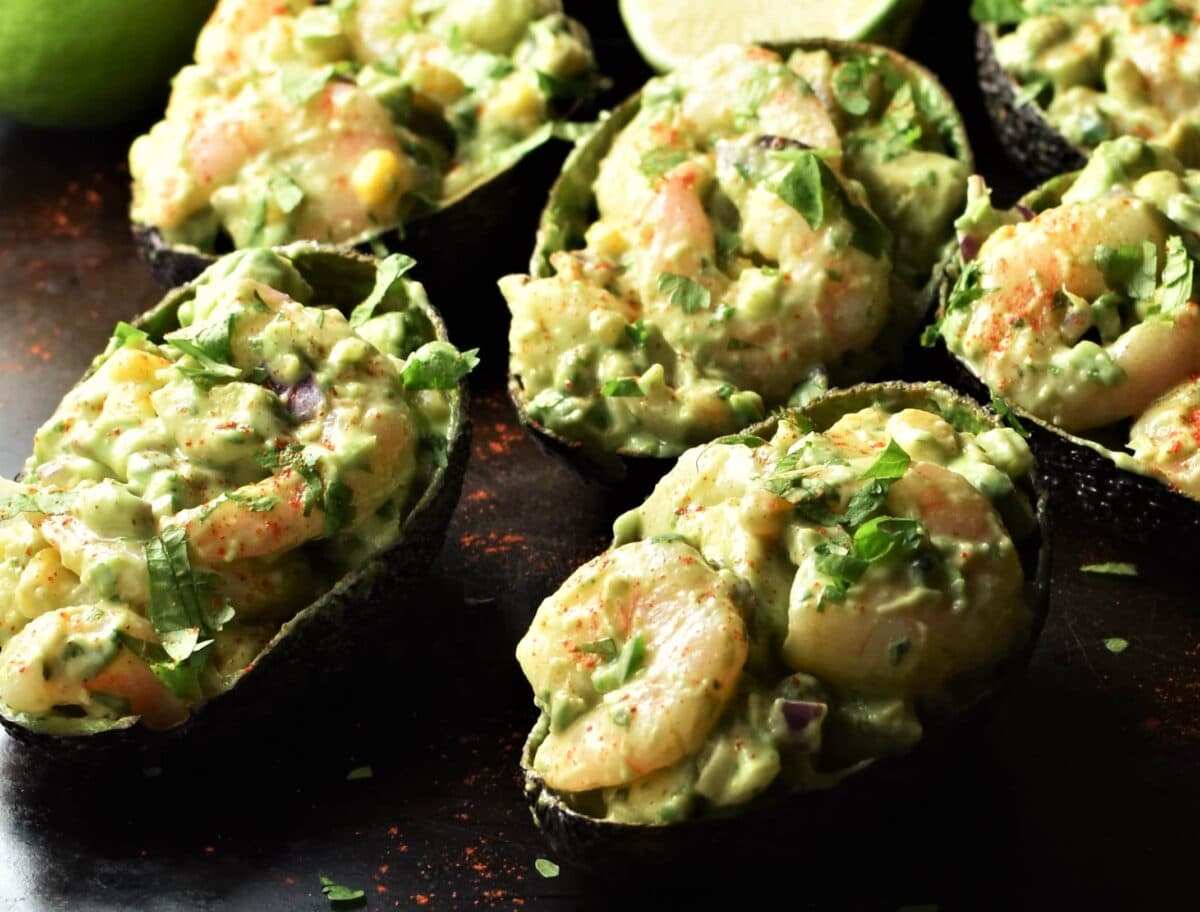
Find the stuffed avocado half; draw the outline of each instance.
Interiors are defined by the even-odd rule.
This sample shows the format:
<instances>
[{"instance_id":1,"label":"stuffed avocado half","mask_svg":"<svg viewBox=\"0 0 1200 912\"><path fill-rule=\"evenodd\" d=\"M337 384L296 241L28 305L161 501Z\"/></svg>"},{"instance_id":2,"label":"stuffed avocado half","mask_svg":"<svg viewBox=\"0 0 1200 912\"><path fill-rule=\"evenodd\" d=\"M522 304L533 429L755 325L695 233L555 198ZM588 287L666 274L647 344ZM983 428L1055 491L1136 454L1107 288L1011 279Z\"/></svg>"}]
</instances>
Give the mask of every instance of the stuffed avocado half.
<instances>
[{"instance_id":1,"label":"stuffed avocado half","mask_svg":"<svg viewBox=\"0 0 1200 912\"><path fill-rule=\"evenodd\" d=\"M859 380L876 371L921 319L924 287L964 198L971 157L954 104L930 74L896 53L871 45L815 40L783 54L763 47L726 45L647 86L600 123L569 157L543 215L530 275L507 276L499 283L512 313L510 344L511 392L525 421L591 456L674 456L694 444L762 419L773 407L802 400L829 383Z\"/></svg>"},{"instance_id":2,"label":"stuffed avocado half","mask_svg":"<svg viewBox=\"0 0 1200 912\"><path fill-rule=\"evenodd\" d=\"M551 135L557 113L596 87L594 64L586 32L563 14L559 0L459 0L425 5L405 0L345 0L321 5L309 0L222 0L197 41L195 62L177 74L164 119L132 144L129 157L133 186L132 221L143 234L146 251L164 271L172 265L170 254L210 255L216 250L311 239L323 242L359 243L395 229L411 218L446 207L506 169Z\"/></svg>"},{"instance_id":3,"label":"stuffed avocado half","mask_svg":"<svg viewBox=\"0 0 1200 912\"><path fill-rule=\"evenodd\" d=\"M1086 155L1105 141L1130 134L1168 147L1188 165L1200 165L1200 32L1196 28L1197 5L1191 0L1156 0L1152 2L1092 2L1088 0L975 0L971 12L981 24L978 42L981 84L1007 151L1040 180L1081 166Z\"/></svg>"},{"instance_id":4,"label":"stuffed avocado half","mask_svg":"<svg viewBox=\"0 0 1200 912\"><path fill-rule=\"evenodd\" d=\"M1185 169L1170 151L1127 136L1099 146L1082 172L1057 178L1027 196L1011 211L997 211L981 178L973 178L967 210L957 223L961 247L947 271L938 322L927 331L929 342L940 332L949 350L995 394L1058 435L1059 444L1089 447L1121 468L1155 477L1189 496L1200 500L1200 443L1195 430L1200 412L1200 311L1195 294L1196 230L1200 228L1200 172ZM1135 515L1160 496L1142 494Z\"/></svg>"},{"instance_id":5,"label":"stuffed avocado half","mask_svg":"<svg viewBox=\"0 0 1200 912\"><path fill-rule=\"evenodd\" d=\"M39 431L19 482L0 481L0 718L17 733L92 734L134 726L154 730L180 727L203 705L254 679L300 666L300 678L319 679L323 650L377 613L401 610L387 581L420 572L435 553L459 489L467 442L464 377L475 358L452 347L421 286L403 275L412 263L397 255L381 262L305 243L274 249L250 249L229 255L131 325L120 324L108 346Z\"/></svg>"},{"instance_id":6,"label":"stuffed avocado half","mask_svg":"<svg viewBox=\"0 0 1200 912\"><path fill-rule=\"evenodd\" d=\"M558 851L577 859L581 841L635 840L650 827L645 848L658 857L675 842L659 825L746 813L796 793L828 788L880 758L908 752L983 700L1026 658L1044 610L1047 567L1030 452L1021 436L945 386L890 384L839 390L747 430L685 452L642 505L615 521L613 547L575 572L540 608L517 653L541 714L523 756L534 811Z\"/></svg>"}]
</instances>

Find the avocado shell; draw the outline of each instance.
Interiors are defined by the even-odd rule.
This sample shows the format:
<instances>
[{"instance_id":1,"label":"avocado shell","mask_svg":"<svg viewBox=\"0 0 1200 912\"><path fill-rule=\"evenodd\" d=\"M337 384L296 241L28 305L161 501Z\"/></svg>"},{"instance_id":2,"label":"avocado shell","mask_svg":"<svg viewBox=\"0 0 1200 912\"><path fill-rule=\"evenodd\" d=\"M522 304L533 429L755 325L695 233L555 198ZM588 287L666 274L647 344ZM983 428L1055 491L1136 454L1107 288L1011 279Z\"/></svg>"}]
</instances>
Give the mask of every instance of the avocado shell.
<instances>
[{"instance_id":1,"label":"avocado shell","mask_svg":"<svg viewBox=\"0 0 1200 912\"><path fill-rule=\"evenodd\" d=\"M1036 181L1044 181L1056 175L1082 168L1086 161L1087 151L1074 145L1051 124L1040 107L1033 102L1017 104L1019 88L1013 78L1000 64L996 57L994 43L999 34L993 25L979 25L976 34L976 55L980 85L987 109L1005 153Z\"/></svg>"},{"instance_id":2,"label":"avocado shell","mask_svg":"<svg viewBox=\"0 0 1200 912\"><path fill-rule=\"evenodd\" d=\"M557 140L571 135L571 124L550 123L496 157L496 168L429 211L417 215L400 228L386 229L357 243L361 247L382 245L390 252L406 252L424 265L422 271L437 297L446 298L446 289L455 289L455 299L476 297L480 292L495 295L489 279L518 267L524 256L524 240L535 229L534 212L521 203L544 196L550 175L556 172L566 146ZM130 222L135 244L157 284L168 289L192 280L219 256L188 244L169 244L155 226ZM463 257L469 251L472 266L469 274L462 271ZM461 290L464 278L470 282L472 276L481 277L466 291ZM440 278L446 277L445 287L438 287Z\"/></svg>"},{"instance_id":3,"label":"avocado shell","mask_svg":"<svg viewBox=\"0 0 1200 912\"><path fill-rule=\"evenodd\" d=\"M467 385L464 379L450 394L452 405L445 466L437 469L426 488L411 505L398 538L284 623L249 669L228 690L196 706L186 721L167 730L151 730L137 724L137 716L112 721L98 720L85 731L65 733L35 726L0 702L0 722L13 737L53 755L56 761L94 762L102 756L161 755L186 739L190 745L235 736L270 719L287 720L286 707L303 707L303 695L337 689L339 672L352 667L357 653L376 635L386 633L404 614L408 598L421 597L417 586L440 551L451 514L459 497L470 446ZM314 290L314 300L347 313L372 290L378 263L373 258L307 242L276 248L291 261ZM158 304L131 322L156 339L178 327L178 307L195 292L190 284L171 290ZM446 340L445 325L434 307L420 304L429 325L430 339ZM95 361L80 380L90 376L98 365Z\"/></svg>"},{"instance_id":4,"label":"avocado shell","mask_svg":"<svg viewBox=\"0 0 1200 912\"><path fill-rule=\"evenodd\" d=\"M590 131L581 137L566 159L542 212L528 273L537 279L555 275L549 258L554 252L584 247L586 227L597 217L593 188L601 163L621 130L640 112L640 91L600 117ZM855 55L882 54L899 69L912 74L913 81L921 87L922 101L936 111L940 136L955 157L973 171L974 161L965 126L951 96L928 69L893 49L872 44L820 38L783 45L765 45L785 57L794 51L827 50L837 62ZM662 475L670 459L622 451L616 453L595 451L542 425L530 416L523 402L520 378L509 372L508 391L521 423L532 430L548 452L563 459L584 477L608 485L631 476ZM910 312L896 314L879 336L890 347L861 355L834 372L833 383L855 382L878 372L884 365L900 360L902 347L935 302L940 264L917 294Z\"/></svg>"},{"instance_id":5,"label":"avocado shell","mask_svg":"<svg viewBox=\"0 0 1200 912\"><path fill-rule=\"evenodd\" d=\"M643 825L602 821L574 811L546 786L530 762L541 736L537 727L525 743L521 760L526 800L556 859L591 873L615 877L686 860L694 873L696 863L717 866L731 863L731 846L768 849L780 845L802 846L805 859L823 850L814 841L828 845L827 833L850 830L848 835L858 839L872 818L890 805L889 790L903 787L903 777L911 775L914 762L948 748L969 731L982 727L1010 684L1028 663L1048 612L1050 588L1049 524L1046 495L1036 467L1018 485L1035 506L1036 526L1013 534L1025 576L1025 597L1034 614L1029 640L993 673L950 692L947 698L917 705L926 732L914 752L850 768L842 782L830 789L790 794L776 787L731 813L661 825ZM1002 426L1004 422L972 400L943 384L887 382L831 391L803 408L785 410L782 414L804 416L820 431L843 415L875 404L895 412L904 408L923 408L943 417L958 430L976 432ZM768 440L774 432L777 416L745 430Z\"/></svg>"},{"instance_id":6,"label":"avocado shell","mask_svg":"<svg viewBox=\"0 0 1200 912\"><path fill-rule=\"evenodd\" d=\"M1067 432L1011 402L1005 402L1029 434L1029 442L1043 468L1046 488L1052 500L1067 499L1082 504L1085 514L1120 537L1143 544L1161 541L1164 531L1200 541L1200 504L1154 476L1118 466L1113 458L1122 454L1126 441L1124 422L1090 432L1091 438ZM936 371L982 402L990 401L994 394L966 361L948 350L943 340L938 348L945 360ZM1079 174L1075 172L1056 176L1023 196L1019 202L1035 213L1056 207ZM942 266L937 311L942 311L962 269L961 254L954 250Z\"/></svg>"}]
</instances>

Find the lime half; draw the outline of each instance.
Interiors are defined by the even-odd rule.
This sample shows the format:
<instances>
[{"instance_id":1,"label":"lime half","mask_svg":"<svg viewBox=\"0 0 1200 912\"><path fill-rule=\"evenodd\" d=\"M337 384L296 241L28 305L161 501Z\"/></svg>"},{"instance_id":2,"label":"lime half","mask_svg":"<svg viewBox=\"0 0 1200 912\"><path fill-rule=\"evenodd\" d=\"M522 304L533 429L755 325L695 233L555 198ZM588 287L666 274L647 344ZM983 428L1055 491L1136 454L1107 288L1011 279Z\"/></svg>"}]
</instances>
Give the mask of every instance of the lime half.
<instances>
[{"instance_id":1,"label":"lime half","mask_svg":"<svg viewBox=\"0 0 1200 912\"><path fill-rule=\"evenodd\" d=\"M672 69L720 44L758 42L782 44L801 39L823 37L845 40L866 40L895 45L903 41L919 6L919 0L693 0L685 4L672 0L620 0L620 10L630 35L647 62L660 72Z\"/></svg>"}]
</instances>

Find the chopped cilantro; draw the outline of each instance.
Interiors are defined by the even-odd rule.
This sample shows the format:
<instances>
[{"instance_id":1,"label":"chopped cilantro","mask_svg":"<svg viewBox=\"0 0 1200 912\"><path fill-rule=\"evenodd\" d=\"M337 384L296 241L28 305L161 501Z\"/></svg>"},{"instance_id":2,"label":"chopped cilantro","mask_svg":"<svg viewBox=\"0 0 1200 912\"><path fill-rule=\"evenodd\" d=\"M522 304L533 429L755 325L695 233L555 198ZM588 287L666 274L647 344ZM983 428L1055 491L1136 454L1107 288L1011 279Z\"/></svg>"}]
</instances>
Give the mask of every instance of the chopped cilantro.
<instances>
[{"instance_id":1,"label":"chopped cilantro","mask_svg":"<svg viewBox=\"0 0 1200 912\"><path fill-rule=\"evenodd\" d=\"M1021 0L973 0L970 9L970 15L976 22L1003 25L1020 23L1027 16Z\"/></svg>"},{"instance_id":2,"label":"chopped cilantro","mask_svg":"<svg viewBox=\"0 0 1200 912\"><path fill-rule=\"evenodd\" d=\"M650 150L642 156L639 168L642 174L649 178L661 176L688 159L690 154L688 150L682 148L667 146L659 146Z\"/></svg>"},{"instance_id":3,"label":"chopped cilantro","mask_svg":"<svg viewBox=\"0 0 1200 912\"><path fill-rule=\"evenodd\" d=\"M1192 27L1193 16L1190 12L1177 8L1171 0L1147 0L1144 4L1139 7L1135 15L1136 21L1142 24L1160 24L1165 26L1175 34L1183 36L1188 35Z\"/></svg>"},{"instance_id":4,"label":"chopped cilantro","mask_svg":"<svg viewBox=\"0 0 1200 912\"><path fill-rule=\"evenodd\" d=\"M560 873L560 868L555 862L540 857L535 860L535 868L541 877L549 879L557 877Z\"/></svg>"},{"instance_id":5,"label":"chopped cilantro","mask_svg":"<svg viewBox=\"0 0 1200 912\"><path fill-rule=\"evenodd\" d=\"M69 509L74 496L70 491L62 493L46 493L28 494L22 493L0 498L0 521L9 519L22 514L45 514L50 515L66 513Z\"/></svg>"},{"instance_id":6,"label":"chopped cilantro","mask_svg":"<svg viewBox=\"0 0 1200 912\"><path fill-rule=\"evenodd\" d=\"M626 325L625 330L626 335L633 344L635 348L644 349L648 343L649 332L645 325L644 320L638 319L634 323Z\"/></svg>"},{"instance_id":7,"label":"chopped cilantro","mask_svg":"<svg viewBox=\"0 0 1200 912\"><path fill-rule=\"evenodd\" d=\"M149 339L148 334L126 322L120 321L116 326L112 337L118 348L133 344L137 344L145 341Z\"/></svg>"},{"instance_id":8,"label":"chopped cilantro","mask_svg":"<svg viewBox=\"0 0 1200 912\"><path fill-rule=\"evenodd\" d=\"M752 448L756 448L764 445L768 442L761 437L749 434L736 434L719 437L711 442L718 445L742 445Z\"/></svg>"},{"instance_id":9,"label":"chopped cilantro","mask_svg":"<svg viewBox=\"0 0 1200 912\"><path fill-rule=\"evenodd\" d=\"M1002 420L1022 437L1028 439L1030 434L1018 417L1008 404L1002 399L995 395L991 396L991 407Z\"/></svg>"},{"instance_id":10,"label":"chopped cilantro","mask_svg":"<svg viewBox=\"0 0 1200 912\"><path fill-rule=\"evenodd\" d=\"M401 373L401 379L407 390L452 389L479 364L476 348L461 353L449 342L438 340L423 345L410 355Z\"/></svg>"},{"instance_id":11,"label":"chopped cilantro","mask_svg":"<svg viewBox=\"0 0 1200 912\"><path fill-rule=\"evenodd\" d=\"M852 58L836 66L834 70L832 84L834 95L839 105L846 111L855 116L865 115L870 109L872 101L866 91L865 83L873 68L868 61L862 58Z\"/></svg>"},{"instance_id":12,"label":"chopped cilantro","mask_svg":"<svg viewBox=\"0 0 1200 912\"><path fill-rule=\"evenodd\" d=\"M1158 250L1152 241L1144 241L1141 245L1125 244L1115 249L1101 244L1094 249L1094 260L1109 287L1139 301L1148 301L1152 299L1156 285Z\"/></svg>"},{"instance_id":13,"label":"chopped cilantro","mask_svg":"<svg viewBox=\"0 0 1200 912\"><path fill-rule=\"evenodd\" d=\"M280 172L271 177L268 181L268 187L273 200L280 211L286 214L293 212L301 203L305 194L301 187L286 173Z\"/></svg>"},{"instance_id":14,"label":"chopped cilantro","mask_svg":"<svg viewBox=\"0 0 1200 912\"><path fill-rule=\"evenodd\" d=\"M367 298L354 308L349 319L350 326L356 329L372 317L376 308L380 305L396 283L415 266L415 259L402 254L393 254L383 259L378 268L373 288Z\"/></svg>"},{"instance_id":15,"label":"chopped cilantro","mask_svg":"<svg viewBox=\"0 0 1200 912\"><path fill-rule=\"evenodd\" d=\"M210 636L232 617L232 610L227 601L215 595L215 574L209 571L195 571L190 567L184 530L171 526L145 544L145 556L149 580L150 598L148 617L169 656L176 662L184 661L201 648L200 635Z\"/></svg>"},{"instance_id":16,"label":"chopped cilantro","mask_svg":"<svg viewBox=\"0 0 1200 912\"><path fill-rule=\"evenodd\" d=\"M981 283L982 271L977 261L972 261L964 265L955 282L937 319L923 330L920 343L925 347L932 347L935 343L946 317L955 310L968 307L985 294Z\"/></svg>"},{"instance_id":17,"label":"chopped cilantro","mask_svg":"<svg viewBox=\"0 0 1200 912\"><path fill-rule=\"evenodd\" d=\"M371 766L367 765L363 765L350 770L345 777L346 781L354 781L373 778L373 770Z\"/></svg>"},{"instance_id":18,"label":"chopped cilantro","mask_svg":"<svg viewBox=\"0 0 1200 912\"><path fill-rule=\"evenodd\" d=\"M344 527L354 518L355 512L351 502L353 495L351 489L339 479L334 478L325 485L323 498L324 532L325 537L331 537Z\"/></svg>"},{"instance_id":19,"label":"chopped cilantro","mask_svg":"<svg viewBox=\"0 0 1200 912\"><path fill-rule=\"evenodd\" d=\"M579 645L577 648L579 652L599 655L610 660L616 657L618 652L615 642L612 638L603 638L603 639Z\"/></svg>"},{"instance_id":20,"label":"chopped cilantro","mask_svg":"<svg viewBox=\"0 0 1200 912\"><path fill-rule=\"evenodd\" d=\"M328 66L317 68L302 64L287 64L280 70L280 90L288 101L296 105L303 105L323 89L325 85L334 74L334 67Z\"/></svg>"},{"instance_id":21,"label":"chopped cilantro","mask_svg":"<svg viewBox=\"0 0 1200 912\"><path fill-rule=\"evenodd\" d=\"M775 192L790 206L802 215L813 229L819 229L825 220L825 193L840 204L843 215L854 229L850 244L877 259L885 251L889 237L887 230L870 210L854 202L836 174L816 153L808 150L789 151L788 156L794 163L775 188Z\"/></svg>"},{"instance_id":22,"label":"chopped cilantro","mask_svg":"<svg viewBox=\"0 0 1200 912\"><path fill-rule=\"evenodd\" d=\"M1080 570L1085 573L1100 575L1108 575L1130 577L1139 577L1139 571L1134 563L1126 562L1105 562L1101 563L1080 566Z\"/></svg>"},{"instance_id":23,"label":"chopped cilantro","mask_svg":"<svg viewBox=\"0 0 1200 912\"><path fill-rule=\"evenodd\" d=\"M1124 652L1130 645L1127 639L1119 637L1110 637L1103 640L1106 649L1113 654L1119 654Z\"/></svg>"},{"instance_id":24,"label":"chopped cilantro","mask_svg":"<svg viewBox=\"0 0 1200 912\"><path fill-rule=\"evenodd\" d=\"M233 492L227 495L228 499L237 503L252 512L271 512L279 503L279 497L272 495L254 497Z\"/></svg>"},{"instance_id":25,"label":"chopped cilantro","mask_svg":"<svg viewBox=\"0 0 1200 912\"><path fill-rule=\"evenodd\" d=\"M860 477L864 479L881 479L894 480L903 476L910 466L911 460L908 454L894 439L890 439L888 445L872 465L865 470Z\"/></svg>"},{"instance_id":26,"label":"chopped cilantro","mask_svg":"<svg viewBox=\"0 0 1200 912\"><path fill-rule=\"evenodd\" d=\"M709 289L689 277L673 273L661 273L658 278L657 287L659 292L667 295L670 303L681 308L685 314L693 314L700 310L709 308L711 304L711 293Z\"/></svg>"},{"instance_id":27,"label":"chopped cilantro","mask_svg":"<svg viewBox=\"0 0 1200 912\"><path fill-rule=\"evenodd\" d=\"M360 889L351 888L337 883L328 877L320 876L321 889L323 894L334 904L348 904L352 903L356 906L365 904L365 892Z\"/></svg>"},{"instance_id":28,"label":"chopped cilantro","mask_svg":"<svg viewBox=\"0 0 1200 912\"><path fill-rule=\"evenodd\" d=\"M601 396L616 398L639 398L645 395L635 378L622 378L605 381L602 385L601 390Z\"/></svg>"},{"instance_id":29,"label":"chopped cilantro","mask_svg":"<svg viewBox=\"0 0 1200 912\"><path fill-rule=\"evenodd\" d=\"M1162 275L1162 293L1160 303L1162 311L1168 313L1178 311L1185 307L1192 297L1194 274L1194 263L1184 246L1182 239L1177 236L1172 236L1166 241L1165 258Z\"/></svg>"}]
</instances>

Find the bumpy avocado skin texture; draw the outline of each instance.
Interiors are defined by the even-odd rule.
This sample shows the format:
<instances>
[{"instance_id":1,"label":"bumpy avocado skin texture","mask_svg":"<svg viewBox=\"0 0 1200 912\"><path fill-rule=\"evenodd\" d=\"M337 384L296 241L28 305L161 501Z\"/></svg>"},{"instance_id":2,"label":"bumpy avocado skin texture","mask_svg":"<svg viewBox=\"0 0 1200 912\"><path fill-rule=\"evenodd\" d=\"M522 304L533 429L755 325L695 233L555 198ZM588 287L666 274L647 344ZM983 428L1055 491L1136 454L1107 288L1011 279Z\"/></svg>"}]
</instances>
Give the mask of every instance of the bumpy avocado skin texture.
<instances>
[{"instance_id":1,"label":"bumpy avocado skin texture","mask_svg":"<svg viewBox=\"0 0 1200 912\"><path fill-rule=\"evenodd\" d=\"M211 746L255 731L261 740L262 726L289 721L304 704L304 696L335 691L341 674L353 667L357 658L400 622L441 548L449 521L460 494L470 448L467 383L464 379L456 389L447 439L447 465L437 471L406 517L399 538L286 622L251 668L230 690L198 706L184 723L166 730L150 730L129 717L116 727L93 733L57 734L33 730L0 711L0 724L16 739L50 756L57 763L85 763L93 767L161 758L182 744ZM296 244L283 249L323 303L330 303L347 312L371 290L377 264L372 258L317 244ZM192 293L186 284L168 293L157 305L130 322L155 338L178 327L178 308ZM423 308L435 339L447 340L446 326L434 307Z\"/></svg>"},{"instance_id":2,"label":"bumpy avocado skin texture","mask_svg":"<svg viewBox=\"0 0 1200 912\"><path fill-rule=\"evenodd\" d=\"M540 279L553 274L549 256L557 251L585 246L585 232L594 215L595 202L593 188L600 165L618 134L640 112L641 96L640 90L609 112L602 115L590 132L580 138L565 160L541 214L528 267L529 274ZM519 379L509 372L508 393L521 423L535 432L533 437L545 451L560 459L585 479L610 486L631 479L648 489L674 460L670 458L589 451L578 441L561 436L532 418L526 408ZM809 39L786 45L764 45L785 57L794 51L827 50L836 61L860 54L885 54L901 70L909 73L942 103L946 123L942 138L955 157L966 165L968 171L974 171L974 157L964 124L951 96L928 69L887 46L830 39ZM924 288L918 294L915 306L917 323L935 304L944 260L935 266ZM899 349L916 326L894 326L884 333ZM879 360L885 363L902 358L898 350L884 354Z\"/></svg>"},{"instance_id":3,"label":"bumpy avocado skin texture","mask_svg":"<svg viewBox=\"0 0 1200 912\"><path fill-rule=\"evenodd\" d=\"M1004 150L1030 177L1039 182L1064 172L1077 170L1085 164L1086 156L1051 125L1037 105L1032 103L1020 105L1016 103L1018 89L1012 78L1000 65L995 55L993 27L980 25L976 35L976 55L980 85L987 109Z\"/></svg>"},{"instance_id":4,"label":"bumpy avocado skin texture","mask_svg":"<svg viewBox=\"0 0 1200 912\"><path fill-rule=\"evenodd\" d=\"M912 774L914 765L945 751L983 725L1030 660L1049 610L1050 570L1048 496L1039 470L1035 465L1021 486L1034 506L1037 527L1020 539L1013 533L1025 578L1025 595L1034 615L1028 643L984 681L967 681L963 691L919 707L926 734L912 753L873 762L850 773L851 781L823 791L792 793L773 788L728 816L701 817L667 825L642 825L602 821L577 812L552 793L532 767L532 757L545 733L536 726L524 745L521 762L525 795L533 815L556 860L606 878L648 873L667 878L671 864L687 860L687 876L693 878L699 865L714 871L744 870L744 861L757 845L765 852L802 852L806 862L844 862L842 833L849 840L861 838L863 819L873 819ZM803 408L788 411L809 418L818 430L831 426L840 416L875 404L896 411L908 407L928 409L942 416L957 429L981 431L1004 423L971 399L941 383L884 382L831 391ZM745 431L769 439L778 419L771 418Z\"/></svg>"}]
</instances>

